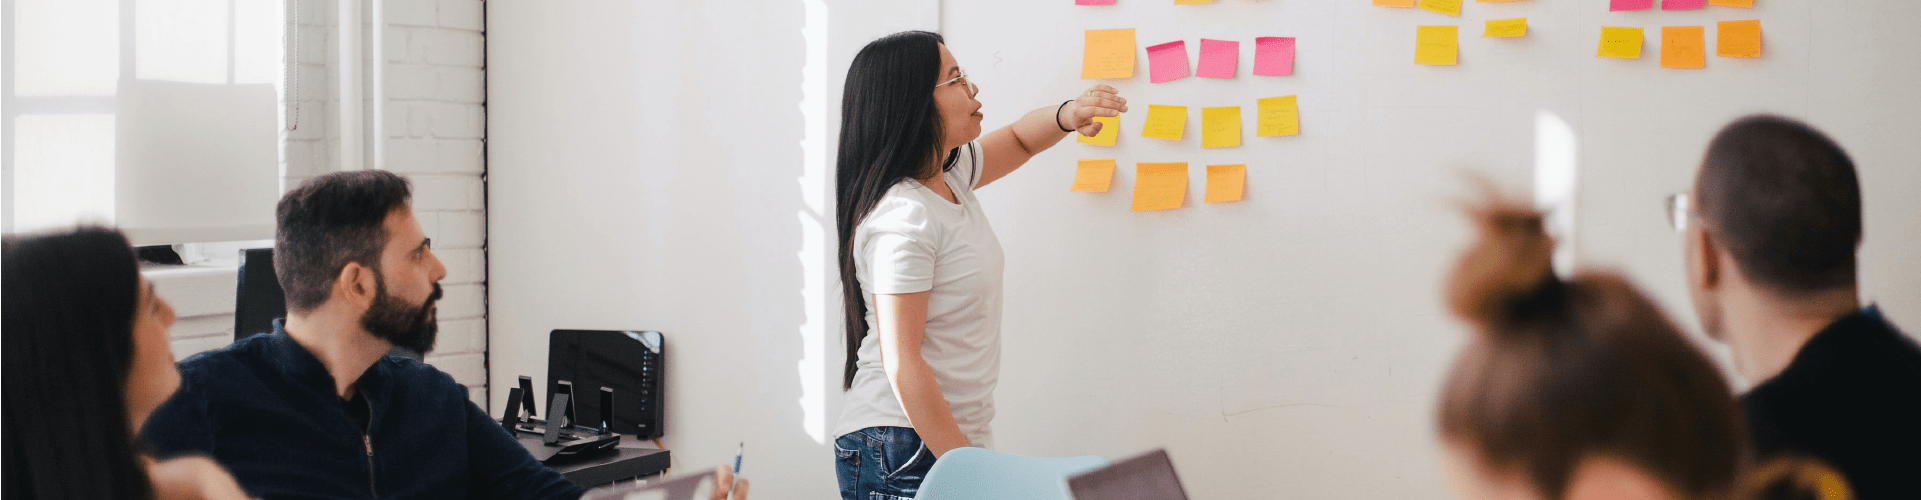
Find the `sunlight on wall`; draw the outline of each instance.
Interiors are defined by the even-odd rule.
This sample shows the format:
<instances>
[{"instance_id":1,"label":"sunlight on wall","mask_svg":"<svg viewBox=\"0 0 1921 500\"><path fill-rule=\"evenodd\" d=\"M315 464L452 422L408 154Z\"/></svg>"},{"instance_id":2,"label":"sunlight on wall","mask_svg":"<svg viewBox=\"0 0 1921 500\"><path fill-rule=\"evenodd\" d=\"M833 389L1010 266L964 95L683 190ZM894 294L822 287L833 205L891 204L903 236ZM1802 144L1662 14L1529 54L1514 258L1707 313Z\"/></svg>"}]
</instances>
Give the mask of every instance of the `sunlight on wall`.
<instances>
[{"instance_id":1,"label":"sunlight on wall","mask_svg":"<svg viewBox=\"0 0 1921 500\"><path fill-rule=\"evenodd\" d=\"M1552 261L1556 272L1562 276L1569 276L1575 263L1575 227L1576 193L1578 185L1577 152L1577 141L1573 130L1563 119L1546 110L1538 110L1536 119L1534 189L1536 207L1546 213L1549 234L1557 240Z\"/></svg>"},{"instance_id":2,"label":"sunlight on wall","mask_svg":"<svg viewBox=\"0 0 1921 500\"><path fill-rule=\"evenodd\" d=\"M802 175L797 179L805 207L798 215L802 236L802 246L798 253L803 272L802 296L805 319L800 330L803 342L803 355L797 366L802 388L800 401L804 430L817 444L825 442L827 430L824 418L826 361L825 326L827 279L825 234L832 217L826 213L826 195L828 188L826 158L826 83L827 9L823 0L805 0L805 19L802 34L806 44L804 65L802 71L803 97L799 104L804 122Z\"/></svg>"}]
</instances>

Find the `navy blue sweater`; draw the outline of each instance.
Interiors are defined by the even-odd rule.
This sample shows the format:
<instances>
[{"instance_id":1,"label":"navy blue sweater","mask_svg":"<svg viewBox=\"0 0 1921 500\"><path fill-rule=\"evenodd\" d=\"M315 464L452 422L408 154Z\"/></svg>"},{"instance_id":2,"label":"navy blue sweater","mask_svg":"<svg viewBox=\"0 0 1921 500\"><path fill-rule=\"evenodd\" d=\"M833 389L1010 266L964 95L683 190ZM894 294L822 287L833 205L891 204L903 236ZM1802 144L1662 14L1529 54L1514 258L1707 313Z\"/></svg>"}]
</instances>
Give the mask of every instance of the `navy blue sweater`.
<instances>
[{"instance_id":1,"label":"navy blue sweater","mask_svg":"<svg viewBox=\"0 0 1921 500\"><path fill-rule=\"evenodd\" d=\"M422 363L391 356L380 359L358 380L355 405L366 404L359 414L368 417L364 429L350 416L323 364L276 325L276 333L247 338L221 349L196 355L179 364L183 379L180 391L149 418L142 435L162 457L190 452L209 455L227 468L250 494L263 498L502 499L576 499L585 492L536 460L495 421L468 400L467 390L446 374Z\"/></svg>"}]
</instances>

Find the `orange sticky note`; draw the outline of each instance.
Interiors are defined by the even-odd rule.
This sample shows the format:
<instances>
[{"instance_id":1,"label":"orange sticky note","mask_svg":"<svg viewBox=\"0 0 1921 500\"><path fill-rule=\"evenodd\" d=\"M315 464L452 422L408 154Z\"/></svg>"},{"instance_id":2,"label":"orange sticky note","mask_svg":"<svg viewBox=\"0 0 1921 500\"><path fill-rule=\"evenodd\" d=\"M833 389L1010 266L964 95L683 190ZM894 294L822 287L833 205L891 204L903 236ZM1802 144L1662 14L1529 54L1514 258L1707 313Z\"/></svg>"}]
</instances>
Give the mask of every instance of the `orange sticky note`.
<instances>
[{"instance_id":1,"label":"orange sticky note","mask_svg":"<svg viewBox=\"0 0 1921 500\"><path fill-rule=\"evenodd\" d=\"M1118 163L1113 159L1084 160L1078 160L1077 172L1070 192L1108 192L1112 178Z\"/></svg>"},{"instance_id":2,"label":"orange sticky note","mask_svg":"<svg viewBox=\"0 0 1921 500\"><path fill-rule=\"evenodd\" d=\"M1704 26L1671 26L1662 28L1661 53L1661 65L1665 68L1703 68L1705 64Z\"/></svg>"},{"instance_id":3,"label":"orange sticky note","mask_svg":"<svg viewBox=\"0 0 1921 500\"><path fill-rule=\"evenodd\" d=\"M1106 79L1129 78L1133 75L1136 59L1135 29L1111 29L1109 30L1086 30L1082 79Z\"/></svg>"},{"instance_id":4,"label":"orange sticky note","mask_svg":"<svg viewBox=\"0 0 1921 500\"><path fill-rule=\"evenodd\" d=\"M1235 164L1233 165L1208 165L1204 202L1213 203L1239 201L1243 198L1245 178L1245 164Z\"/></svg>"},{"instance_id":5,"label":"orange sticky note","mask_svg":"<svg viewBox=\"0 0 1921 500\"><path fill-rule=\"evenodd\" d=\"M1717 55L1721 57L1761 57L1763 45L1761 28L1759 20L1739 20L1718 22L1717 49Z\"/></svg>"},{"instance_id":6,"label":"orange sticky note","mask_svg":"<svg viewBox=\"0 0 1921 500\"><path fill-rule=\"evenodd\" d=\"M1422 9L1457 17L1461 14L1462 0L1418 0L1417 6Z\"/></svg>"},{"instance_id":7,"label":"orange sticky note","mask_svg":"<svg viewBox=\"0 0 1921 500\"><path fill-rule=\"evenodd\" d=\"M1709 0L1708 5L1752 8L1753 4L1753 0Z\"/></svg>"},{"instance_id":8,"label":"orange sticky note","mask_svg":"<svg viewBox=\"0 0 1921 500\"><path fill-rule=\"evenodd\" d=\"M1490 20L1486 22L1483 37L1521 37L1526 35L1527 29L1527 18L1514 18L1510 19Z\"/></svg>"},{"instance_id":9,"label":"orange sticky note","mask_svg":"<svg viewBox=\"0 0 1921 500\"><path fill-rule=\"evenodd\" d=\"M1187 163L1138 163L1134 194L1131 211L1147 211L1180 208L1183 204L1187 186Z\"/></svg>"},{"instance_id":10,"label":"orange sticky note","mask_svg":"<svg viewBox=\"0 0 1921 500\"><path fill-rule=\"evenodd\" d=\"M1385 7L1406 8L1410 8L1415 6L1417 0L1373 0L1372 4L1375 6Z\"/></svg>"},{"instance_id":11,"label":"orange sticky note","mask_svg":"<svg viewBox=\"0 0 1921 500\"><path fill-rule=\"evenodd\" d=\"M1094 122L1102 124L1100 129L1095 136L1089 137L1078 133L1074 133L1080 143L1102 146L1115 146L1119 132L1118 117L1096 117L1091 118Z\"/></svg>"},{"instance_id":12,"label":"orange sticky note","mask_svg":"<svg viewBox=\"0 0 1921 500\"><path fill-rule=\"evenodd\" d=\"M1419 26L1417 33L1416 63L1424 65L1456 65L1458 58L1458 26Z\"/></svg>"},{"instance_id":13,"label":"orange sticky note","mask_svg":"<svg viewBox=\"0 0 1921 500\"><path fill-rule=\"evenodd\" d=\"M1640 58L1643 40L1643 28L1611 27L1603 27L1596 57L1621 58Z\"/></svg>"},{"instance_id":14,"label":"orange sticky note","mask_svg":"<svg viewBox=\"0 0 1921 500\"><path fill-rule=\"evenodd\" d=\"M1240 107L1209 107L1203 108L1203 148L1232 147L1241 146L1241 120Z\"/></svg>"},{"instance_id":15,"label":"orange sticky note","mask_svg":"<svg viewBox=\"0 0 1921 500\"><path fill-rule=\"evenodd\" d=\"M1142 132L1143 137L1178 141L1182 139L1184 133L1186 106L1150 105L1147 119Z\"/></svg>"},{"instance_id":16,"label":"orange sticky note","mask_svg":"<svg viewBox=\"0 0 1921 500\"><path fill-rule=\"evenodd\" d=\"M1257 136L1262 137L1284 136L1295 135L1300 132L1297 102L1297 96L1289 96L1258 99Z\"/></svg>"}]
</instances>

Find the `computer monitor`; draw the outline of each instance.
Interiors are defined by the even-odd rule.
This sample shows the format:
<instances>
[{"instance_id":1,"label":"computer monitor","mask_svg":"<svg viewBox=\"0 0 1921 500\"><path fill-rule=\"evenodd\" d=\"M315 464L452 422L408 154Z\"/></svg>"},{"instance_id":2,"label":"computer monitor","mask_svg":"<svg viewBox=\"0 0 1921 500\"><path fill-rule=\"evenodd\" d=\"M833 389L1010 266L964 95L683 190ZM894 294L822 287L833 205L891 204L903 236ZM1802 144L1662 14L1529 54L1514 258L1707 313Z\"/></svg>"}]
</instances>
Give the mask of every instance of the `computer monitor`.
<instances>
[{"instance_id":1,"label":"computer monitor","mask_svg":"<svg viewBox=\"0 0 1921 500\"><path fill-rule=\"evenodd\" d=\"M273 248L241 249L241 263L238 274L234 331L234 340L238 341L255 335L274 332L273 320L286 317L284 292L278 283L272 260Z\"/></svg>"}]
</instances>

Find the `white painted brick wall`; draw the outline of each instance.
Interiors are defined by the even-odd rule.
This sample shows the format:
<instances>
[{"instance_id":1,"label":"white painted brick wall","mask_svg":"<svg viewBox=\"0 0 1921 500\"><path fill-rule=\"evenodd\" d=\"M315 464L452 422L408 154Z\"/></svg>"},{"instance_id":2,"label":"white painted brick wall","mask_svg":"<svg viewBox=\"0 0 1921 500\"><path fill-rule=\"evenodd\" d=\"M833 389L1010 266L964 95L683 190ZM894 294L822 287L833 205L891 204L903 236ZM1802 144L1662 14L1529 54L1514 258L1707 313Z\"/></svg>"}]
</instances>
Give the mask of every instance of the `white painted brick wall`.
<instances>
[{"instance_id":1,"label":"white painted brick wall","mask_svg":"<svg viewBox=\"0 0 1921 500\"><path fill-rule=\"evenodd\" d=\"M450 274L442 283L445 293L439 307L440 334L436 349L426 360L468 387L471 399L485 407L487 382L485 178L485 70L483 2L479 0L386 0L384 33L385 146L382 166L413 180L415 212ZM332 69L338 60L334 41L337 7L334 0L304 0L297 16L300 49L289 53L300 73L296 82L300 100L286 103L296 128L283 133L282 181L288 189L311 177L337 169L337 83ZM156 281L170 301L196 304L190 314L182 314L171 334L177 358L226 345L232 338L232 277L217 275Z\"/></svg>"}]
</instances>

